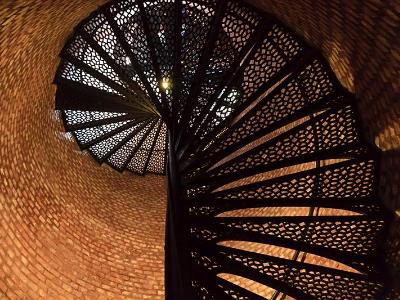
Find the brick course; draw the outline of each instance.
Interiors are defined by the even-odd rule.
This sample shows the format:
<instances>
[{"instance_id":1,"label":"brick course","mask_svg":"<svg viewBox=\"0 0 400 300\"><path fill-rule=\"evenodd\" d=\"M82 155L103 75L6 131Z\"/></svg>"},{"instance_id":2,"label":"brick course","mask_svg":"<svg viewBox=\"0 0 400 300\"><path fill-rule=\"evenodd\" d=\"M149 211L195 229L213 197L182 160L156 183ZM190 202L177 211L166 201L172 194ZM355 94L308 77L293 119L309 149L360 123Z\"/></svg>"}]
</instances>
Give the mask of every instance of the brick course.
<instances>
[{"instance_id":1,"label":"brick course","mask_svg":"<svg viewBox=\"0 0 400 300\"><path fill-rule=\"evenodd\" d=\"M61 120L54 112L54 101L55 87L51 83L59 61L58 54L74 26L105 1L36 1L0 1L0 60L1 64L0 87L0 225L0 299L147 299L164 299L163 275L165 204L165 189L164 178L156 176L137 177L129 173L120 174L106 166L100 166L88 155L81 152L76 143L65 135Z\"/></svg>"}]
</instances>

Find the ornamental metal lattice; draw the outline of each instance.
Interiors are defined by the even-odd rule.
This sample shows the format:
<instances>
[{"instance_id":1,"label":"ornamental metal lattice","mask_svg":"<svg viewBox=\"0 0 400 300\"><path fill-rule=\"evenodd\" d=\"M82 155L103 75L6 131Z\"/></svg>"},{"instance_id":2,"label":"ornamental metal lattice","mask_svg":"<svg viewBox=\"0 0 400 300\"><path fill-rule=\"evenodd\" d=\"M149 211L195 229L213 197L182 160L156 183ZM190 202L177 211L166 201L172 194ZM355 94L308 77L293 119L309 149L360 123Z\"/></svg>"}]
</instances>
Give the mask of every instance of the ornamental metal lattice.
<instances>
[{"instance_id":1,"label":"ornamental metal lattice","mask_svg":"<svg viewBox=\"0 0 400 300\"><path fill-rule=\"evenodd\" d=\"M66 130L72 132L81 149L89 151L98 162L107 164L120 171L128 170L141 175L148 173L167 174L169 181L166 250L166 293L168 299L385 299L390 286L383 261L383 243L390 215L381 204L377 195L379 160L379 150L363 137L353 97L341 87L326 61L312 48L272 16L239 1L195 0L120 0L110 2L96 11L78 26L61 53L61 62L54 81L57 85L56 110L61 110Z\"/></svg>"}]
</instances>

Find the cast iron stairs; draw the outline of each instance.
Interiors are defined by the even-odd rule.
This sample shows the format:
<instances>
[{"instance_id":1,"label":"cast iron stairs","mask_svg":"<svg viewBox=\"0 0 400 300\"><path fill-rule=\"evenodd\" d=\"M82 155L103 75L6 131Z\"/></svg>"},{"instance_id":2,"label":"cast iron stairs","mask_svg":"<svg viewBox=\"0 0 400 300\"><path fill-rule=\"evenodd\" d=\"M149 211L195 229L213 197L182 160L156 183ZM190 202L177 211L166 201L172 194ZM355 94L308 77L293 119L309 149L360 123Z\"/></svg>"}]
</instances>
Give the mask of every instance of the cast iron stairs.
<instances>
[{"instance_id":1,"label":"cast iron stairs","mask_svg":"<svg viewBox=\"0 0 400 300\"><path fill-rule=\"evenodd\" d=\"M342 88L324 58L276 19L241 1L191 0L119 0L108 3L79 24L61 53L61 62L54 81L57 85L56 109L61 111L66 131L73 133L81 149L89 151L99 163L106 163L119 171L128 170L141 175L148 173L167 174L169 181L166 250L166 294L168 299L282 299L286 297L303 299L389 299L389 282L384 263L383 244L390 214L384 209L378 197L379 150L364 138L353 96Z\"/></svg>"}]
</instances>

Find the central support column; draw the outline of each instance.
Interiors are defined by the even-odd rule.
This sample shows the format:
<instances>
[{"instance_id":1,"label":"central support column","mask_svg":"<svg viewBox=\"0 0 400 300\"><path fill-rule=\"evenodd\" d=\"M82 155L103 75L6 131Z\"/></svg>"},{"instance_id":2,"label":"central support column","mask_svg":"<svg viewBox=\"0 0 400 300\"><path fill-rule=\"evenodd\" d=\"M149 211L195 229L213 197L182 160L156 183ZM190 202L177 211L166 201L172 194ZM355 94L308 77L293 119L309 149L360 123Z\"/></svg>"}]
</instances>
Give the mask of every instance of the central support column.
<instances>
[{"instance_id":1,"label":"central support column","mask_svg":"<svg viewBox=\"0 0 400 300\"><path fill-rule=\"evenodd\" d=\"M190 266L189 251L187 236L187 206L184 200L184 196L180 187L180 179L178 163L176 158L174 135L169 130L169 143L167 169L168 191L167 217L165 255L165 291L167 300L186 299L194 299L191 295L192 292L189 273L191 273Z\"/></svg>"}]
</instances>

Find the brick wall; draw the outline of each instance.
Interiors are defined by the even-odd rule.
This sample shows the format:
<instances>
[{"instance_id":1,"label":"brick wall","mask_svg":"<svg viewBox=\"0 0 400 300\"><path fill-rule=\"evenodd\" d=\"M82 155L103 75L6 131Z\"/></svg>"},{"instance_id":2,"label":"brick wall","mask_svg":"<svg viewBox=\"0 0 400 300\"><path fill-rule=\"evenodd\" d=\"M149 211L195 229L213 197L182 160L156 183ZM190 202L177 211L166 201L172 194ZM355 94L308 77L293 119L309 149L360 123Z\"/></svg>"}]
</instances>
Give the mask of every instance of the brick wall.
<instances>
[{"instance_id":1,"label":"brick wall","mask_svg":"<svg viewBox=\"0 0 400 300\"><path fill-rule=\"evenodd\" d=\"M83 155L75 142L66 138L62 124L54 113L54 99L55 87L51 84L58 62L58 53L74 26L104 1L51 0L38 0L24 1L6 0L0 2L0 206L0 299L163 299L163 274L165 202L165 191L164 178L155 176L138 177L131 174L121 174L105 166L100 166L88 155Z\"/></svg>"}]
</instances>

